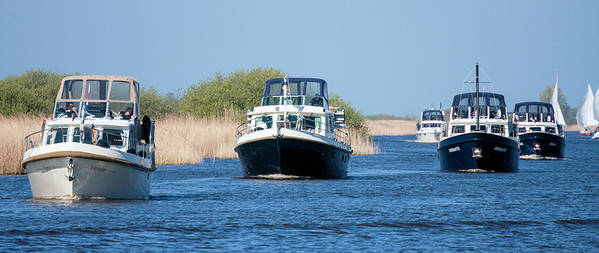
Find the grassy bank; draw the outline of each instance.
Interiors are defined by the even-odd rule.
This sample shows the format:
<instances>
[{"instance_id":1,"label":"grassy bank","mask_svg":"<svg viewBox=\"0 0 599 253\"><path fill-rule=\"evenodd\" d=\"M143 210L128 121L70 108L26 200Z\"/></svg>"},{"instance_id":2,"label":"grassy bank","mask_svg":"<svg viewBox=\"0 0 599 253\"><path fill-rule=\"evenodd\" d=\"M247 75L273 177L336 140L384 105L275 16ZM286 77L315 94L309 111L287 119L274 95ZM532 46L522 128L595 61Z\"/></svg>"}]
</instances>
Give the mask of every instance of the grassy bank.
<instances>
[{"instance_id":1,"label":"grassy bank","mask_svg":"<svg viewBox=\"0 0 599 253\"><path fill-rule=\"evenodd\" d=\"M189 116L167 116L156 119L156 136L155 141L157 149L156 158L157 165L174 164L190 164L199 163L205 158L238 158L233 149L235 144L235 132L239 117L231 113L220 117L197 118ZM44 118L40 116L24 116L0 116L0 174L21 174L25 173L20 164L23 156L23 140L26 135L32 132L39 131ZM369 138L352 134L352 146L356 155L374 154L378 151Z\"/></svg>"}]
</instances>

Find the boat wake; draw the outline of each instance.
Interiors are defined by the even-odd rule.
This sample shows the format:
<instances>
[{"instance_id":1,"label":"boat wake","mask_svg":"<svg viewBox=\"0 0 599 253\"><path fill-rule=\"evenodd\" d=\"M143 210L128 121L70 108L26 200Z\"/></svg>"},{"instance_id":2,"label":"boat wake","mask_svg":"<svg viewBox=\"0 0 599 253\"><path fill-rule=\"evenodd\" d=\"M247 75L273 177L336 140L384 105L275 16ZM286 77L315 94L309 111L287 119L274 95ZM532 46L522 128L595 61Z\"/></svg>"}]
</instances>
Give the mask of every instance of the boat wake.
<instances>
[{"instance_id":1,"label":"boat wake","mask_svg":"<svg viewBox=\"0 0 599 253\"><path fill-rule=\"evenodd\" d=\"M520 159L523 160L569 160L568 158L564 158L552 157L538 155L532 154L530 155L524 155L520 156Z\"/></svg>"},{"instance_id":2,"label":"boat wake","mask_svg":"<svg viewBox=\"0 0 599 253\"><path fill-rule=\"evenodd\" d=\"M302 180L313 179L312 177L306 176L285 175L283 175L285 174L271 174L267 175L257 175L241 177L244 179L254 179L273 180Z\"/></svg>"},{"instance_id":3,"label":"boat wake","mask_svg":"<svg viewBox=\"0 0 599 253\"><path fill-rule=\"evenodd\" d=\"M457 170L457 172L468 173L493 173L496 171L492 170L476 169L459 169L461 170Z\"/></svg>"}]
</instances>

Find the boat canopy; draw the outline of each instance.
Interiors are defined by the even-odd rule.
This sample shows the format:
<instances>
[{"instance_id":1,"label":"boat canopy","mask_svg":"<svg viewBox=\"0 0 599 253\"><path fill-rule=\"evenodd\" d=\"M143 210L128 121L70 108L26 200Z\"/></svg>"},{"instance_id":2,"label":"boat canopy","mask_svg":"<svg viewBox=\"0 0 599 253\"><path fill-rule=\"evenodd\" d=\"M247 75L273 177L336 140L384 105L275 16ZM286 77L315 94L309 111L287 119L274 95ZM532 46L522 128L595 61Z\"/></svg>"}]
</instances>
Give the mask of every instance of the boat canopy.
<instances>
[{"instance_id":1,"label":"boat canopy","mask_svg":"<svg viewBox=\"0 0 599 253\"><path fill-rule=\"evenodd\" d=\"M515 106L514 112L518 117L518 121L543 122L555 122L555 116L554 110L552 104L543 102L525 102L521 103L517 103Z\"/></svg>"},{"instance_id":2,"label":"boat canopy","mask_svg":"<svg viewBox=\"0 0 599 253\"><path fill-rule=\"evenodd\" d=\"M501 106L505 107L505 103L504 96L500 94L485 92L479 92L479 106ZM455 96L453 100L452 106L476 106L476 92L471 93L466 93L460 94Z\"/></svg>"},{"instance_id":3,"label":"boat canopy","mask_svg":"<svg viewBox=\"0 0 599 253\"><path fill-rule=\"evenodd\" d=\"M426 110L422 112L421 122L422 121L442 121L444 120L443 113L441 110Z\"/></svg>"},{"instance_id":4,"label":"boat canopy","mask_svg":"<svg viewBox=\"0 0 599 253\"><path fill-rule=\"evenodd\" d=\"M321 79L313 78L288 78L287 104L300 105L306 105L328 107L328 90L326 81ZM283 104L282 97L284 96L283 83L283 78L276 79L271 79L266 82L262 102L262 106Z\"/></svg>"},{"instance_id":5,"label":"boat canopy","mask_svg":"<svg viewBox=\"0 0 599 253\"><path fill-rule=\"evenodd\" d=\"M139 83L136 79L129 77L94 75L82 75L80 76L72 76L66 77L62 80L62 84L57 95L54 113L54 117L66 116L76 118L74 117L91 116L97 118L101 118L106 117L122 119L135 119L139 113L138 99L139 95Z\"/></svg>"},{"instance_id":6,"label":"boat canopy","mask_svg":"<svg viewBox=\"0 0 599 253\"><path fill-rule=\"evenodd\" d=\"M479 106L478 110L475 109L476 105L476 92L466 93L457 95L454 97L451 110L453 119L458 118L466 118L475 119L477 110L482 118L493 118L506 119L506 108L504 96L500 94L485 92L479 92Z\"/></svg>"}]
</instances>

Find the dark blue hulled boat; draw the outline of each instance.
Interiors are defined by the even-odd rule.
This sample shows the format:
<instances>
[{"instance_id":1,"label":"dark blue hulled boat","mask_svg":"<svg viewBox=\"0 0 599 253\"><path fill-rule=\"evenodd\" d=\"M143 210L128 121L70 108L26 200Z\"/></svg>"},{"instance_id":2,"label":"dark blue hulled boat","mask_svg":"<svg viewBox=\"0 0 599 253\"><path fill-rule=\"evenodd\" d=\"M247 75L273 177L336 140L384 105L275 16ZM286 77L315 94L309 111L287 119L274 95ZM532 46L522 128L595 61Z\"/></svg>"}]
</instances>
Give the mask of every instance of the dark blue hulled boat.
<instances>
[{"instance_id":1,"label":"dark blue hulled boat","mask_svg":"<svg viewBox=\"0 0 599 253\"><path fill-rule=\"evenodd\" d=\"M237 143L235 149L240 159L242 169L245 177L275 175L296 176L328 179L345 177L352 152L349 131L345 124L344 111L329 107L327 84L325 80L312 78L286 78L267 80L261 106L248 110L247 121L239 126L237 130Z\"/></svg>"},{"instance_id":2,"label":"dark blue hulled boat","mask_svg":"<svg viewBox=\"0 0 599 253\"><path fill-rule=\"evenodd\" d=\"M438 152L441 169L449 171L465 171L511 172L518 171L520 150L517 135L508 123L504 98L501 94L485 92L479 92L479 67L476 63L476 92L459 94L454 97L450 113L450 119L448 124L447 135L443 137L439 143Z\"/></svg>"},{"instance_id":3,"label":"dark blue hulled boat","mask_svg":"<svg viewBox=\"0 0 599 253\"><path fill-rule=\"evenodd\" d=\"M525 159L540 159L563 158L565 149L565 131L564 126L557 123L557 118L552 104L543 102L524 102L515 105L514 114L514 119L518 124L518 133L520 141L521 153L521 157Z\"/></svg>"}]
</instances>

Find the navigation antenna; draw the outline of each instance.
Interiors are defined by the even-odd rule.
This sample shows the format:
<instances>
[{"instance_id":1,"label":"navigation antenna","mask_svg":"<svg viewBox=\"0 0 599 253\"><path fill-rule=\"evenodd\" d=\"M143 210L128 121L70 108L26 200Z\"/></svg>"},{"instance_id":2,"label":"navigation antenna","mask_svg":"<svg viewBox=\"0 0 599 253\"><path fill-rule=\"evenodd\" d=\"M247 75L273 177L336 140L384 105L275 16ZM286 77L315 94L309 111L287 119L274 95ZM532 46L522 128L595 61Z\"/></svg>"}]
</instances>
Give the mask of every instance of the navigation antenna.
<instances>
[{"instance_id":1,"label":"navigation antenna","mask_svg":"<svg viewBox=\"0 0 599 253\"><path fill-rule=\"evenodd\" d=\"M476 131L480 131L479 120L480 113L479 100L479 64L477 61L476 66L476 88Z\"/></svg>"}]
</instances>

